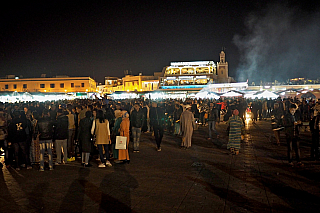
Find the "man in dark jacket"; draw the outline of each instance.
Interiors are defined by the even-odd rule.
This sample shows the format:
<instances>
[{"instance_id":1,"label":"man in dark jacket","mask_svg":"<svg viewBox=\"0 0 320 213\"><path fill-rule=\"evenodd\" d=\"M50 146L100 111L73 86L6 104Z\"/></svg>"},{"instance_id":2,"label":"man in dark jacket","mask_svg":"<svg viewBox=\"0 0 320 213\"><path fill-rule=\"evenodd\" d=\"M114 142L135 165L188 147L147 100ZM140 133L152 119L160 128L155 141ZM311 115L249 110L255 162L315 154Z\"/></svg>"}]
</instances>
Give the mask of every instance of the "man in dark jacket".
<instances>
[{"instance_id":1,"label":"man in dark jacket","mask_svg":"<svg viewBox=\"0 0 320 213\"><path fill-rule=\"evenodd\" d=\"M215 127L217 121L219 124L220 118L220 114L216 106L213 102L210 102L209 104L208 119L209 135L208 140L211 140L212 136L212 130L216 135L218 139L219 135L219 134Z\"/></svg>"},{"instance_id":2,"label":"man in dark jacket","mask_svg":"<svg viewBox=\"0 0 320 213\"><path fill-rule=\"evenodd\" d=\"M182 107L180 106L182 105L176 104L175 105L175 109L173 113L173 117L174 129L174 135L176 135L180 134L180 118L183 111Z\"/></svg>"},{"instance_id":3,"label":"man in dark jacket","mask_svg":"<svg viewBox=\"0 0 320 213\"><path fill-rule=\"evenodd\" d=\"M272 128L274 132L276 140L278 146L280 146L280 132L283 128L282 121L282 116L284 115L283 108L280 108L278 103L275 103L274 106L274 108L271 113L271 120Z\"/></svg>"},{"instance_id":4,"label":"man in dark jacket","mask_svg":"<svg viewBox=\"0 0 320 213\"><path fill-rule=\"evenodd\" d=\"M297 166L303 166L303 165L300 159L300 155L299 140L298 142L299 136L299 130L298 125L302 124L301 123L300 116L299 117L297 112L296 114L296 106L295 104L291 104L290 108L289 106L289 111L286 112L284 116L283 122L285 129L286 138L287 142L287 152L289 164L290 166L294 166L293 161L292 152L294 147L295 155L296 153Z\"/></svg>"},{"instance_id":5,"label":"man in dark jacket","mask_svg":"<svg viewBox=\"0 0 320 213\"><path fill-rule=\"evenodd\" d=\"M152 108L150 108L150 124L153 128L154 134L156 141L157 147L157 151L161 151L161 142L163 137L165 120L165 114L163 109L157 106L157 102L152 102Z\"/></svg>"},{"instance_id":6,"label":"man in dark jacket","mask_svg":"<svg viewBox=\"0 0 320 213\"><path fill-rule=\"evenodd\" d=\"M22 114L17 110L13 112L13 118L9 126L8 127L8 141L11 142L14 148L15 158L16 162L16 170L20 170L19 151L20 149L22 152L22 156L24 159L27 166L27 169L32 169L30 162L29 156L27 152L27 139L29 135L30 131L27 124L26 120L21 119L20 115Z\"/></svg>"},{"instance_id":7,"label":"man in dark jacket","mask_svg":"<svg viewBox=\"0 0 320 213\"><path fill-rule=\"evenodd\" d=\"M131 114L131 120L132 134L133 138L134 148L133 152L139 152L139 145L141 133L141 129L144 121L144 115L141 109L140 110L140 105L137 103L134 104L134 109Z\"/></svg>"},{"instance_id":8,"label":"man in dark jacket","mask_svg":"<svg viewBox=\"0 0 320 213\"><path fill-rule=\"evenodd\" d=\"M38 134L39 135L40 153L40 171L44 171L44 156L46 149L48 153L49 163L49 170L53 170L52 152L52 148L53 142L52 144L53 134L53 121L50 117L49 111L46 109L43 110L42 118L39 119L36 126L35 131L35 138Z\"/></svg>"},{"instance_id":9,"label":"man in dark jacket","mask_svg":"<svg viewBox=\"0 0 320 213\"><path fill-rule=\"evenodd\" d=\"M318 160L320 159L319 152L319 135L320 127L319 129L320 121L320 114L318 111L317 116L312 116L312 118L309 124L312 135L311 153L311 155L310 155L312 160Z\"/></svg>"},{"instance_id":10,"label":"man in dark jacket","mask_svg":"<svg viewBox=\"0 0 320 213\"><path fill-rule=\"evenodd\" d=\"M55 145L57 157L55 165L58 165L62 163L61 159L61 154L62 152L61 147L63 150L64 161L63 163L66 163L67 161L67 150L68 130L68 118L61 108L57 112L57 119L54 125L54 131L53 140L55 143Z\"/></svg>"}]
</instances>

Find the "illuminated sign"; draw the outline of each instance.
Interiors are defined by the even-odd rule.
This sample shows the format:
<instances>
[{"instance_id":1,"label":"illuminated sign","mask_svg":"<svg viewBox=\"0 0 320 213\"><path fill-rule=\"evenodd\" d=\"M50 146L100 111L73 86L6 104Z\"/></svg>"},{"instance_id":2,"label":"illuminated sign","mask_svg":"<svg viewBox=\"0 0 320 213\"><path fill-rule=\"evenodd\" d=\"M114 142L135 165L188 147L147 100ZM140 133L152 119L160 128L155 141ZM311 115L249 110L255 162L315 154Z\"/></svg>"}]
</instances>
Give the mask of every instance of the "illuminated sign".
<instances>
[{"instance_id":1,"label":"illuminated sign","mask_svg":"<svg viewBox=\"0 0 320 213\"><path fill-rule=\"evenodd\" d=\"M205 85L183 85L179 86L162 86L161 89L186 89L199 88L203 88L207 86Z\"/></svg>"},{"instance_id":2,"label":"illuminated sign","mask_svg":"<svg viewBox=\"0 0 320 213\"><path fill-rule=\"evenodd\" d=\"M182 79L193 79L193 76L180 76L177 78Z\"/></svg>"},{"instance_id":3,"label":"illuminated sign","mask_svg":"<svg viewBox=\"0 0 320 213\"><path fill-rule=\"evenodd\" d=\"M195 61L193 62L171 62L170 65L173 66L215 66L214 62L212 61Z\"/></svg>"},{"instance_id":4,"label":"illuminated sign","mask_svg":"<svg viewBox=\"0 0 320 213\"><path fill-rule=\"evenodd\" d=\"M197 79L206 79L208 77L204 75L201 76L196 76Z\"/></svg>"},{"instance_id":5,"label":"illuminated sign","mask_svg":"<svg viewBox=\"0 0 320 213\"><path fill-rule=\"evenodd\" d=\"M175 77L168 77L165 79L170 80L175 80L177 78Z\"/></svg>"}]
</instances>

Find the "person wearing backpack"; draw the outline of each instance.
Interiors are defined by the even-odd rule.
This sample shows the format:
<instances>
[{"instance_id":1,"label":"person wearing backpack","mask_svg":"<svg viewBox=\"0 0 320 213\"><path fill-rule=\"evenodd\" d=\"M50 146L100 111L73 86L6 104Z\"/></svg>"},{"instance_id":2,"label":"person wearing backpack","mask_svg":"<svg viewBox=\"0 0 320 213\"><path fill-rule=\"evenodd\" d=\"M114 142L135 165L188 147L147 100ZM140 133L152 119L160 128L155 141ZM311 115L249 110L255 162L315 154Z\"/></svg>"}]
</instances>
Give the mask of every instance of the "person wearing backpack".
<instances>
[{"instance_id":1,"label":"person wearing backpack","mask_svg":"<svg viewBox=\"0 0 320 213\"><path fill-rule=\"evenodd\" d=\"M32 169L30 162L29 156L27 152L27 140L30 133L30 129L28 127L27 121L21 118L21 113L17 110L16 109L13 113L14 118L12 120L9 126L8 127L8 141L11 142L14 148L15 160L16 166L16 170L19 171L20 169L20 161L23 159L19 159L19 152L21 149L21 155L24 159L26 166L27 164L27 169Z\"/></svg>"}]
</instances>

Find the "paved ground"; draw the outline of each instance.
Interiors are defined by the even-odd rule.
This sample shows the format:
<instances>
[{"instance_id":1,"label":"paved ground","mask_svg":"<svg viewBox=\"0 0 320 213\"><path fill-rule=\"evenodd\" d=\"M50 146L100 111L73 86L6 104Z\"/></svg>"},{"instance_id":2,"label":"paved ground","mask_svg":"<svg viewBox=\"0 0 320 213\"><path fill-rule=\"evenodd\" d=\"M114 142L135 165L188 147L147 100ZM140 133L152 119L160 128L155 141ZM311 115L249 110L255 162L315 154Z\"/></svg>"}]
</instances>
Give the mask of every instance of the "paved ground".
<instances>
[{"instance_id":1,"label":"paved ground","mask_svg":"<svg viewBox=\"0 0 320 213\"><path fill-rule=\"evenodd\" d=\"M18 172L12 169L3 168L0 174L0 212L132 212L214 212L320 212L320 163L309 161L310 139L310 133L306 132L302 133L301 153L305 168L290 167L287 165L285 139L283 134L280 148L274 144L270 127L270 121L260 121L254 126L250 121L246 128L247 132L239 156L228 155L226 148L227 139L225 134L226 124L220 124L217 129L221 132L221 137L212 141L207 140L207 127L200 127L194 134L192 148L184 151L179 148L180 138L168 135L164 136L161 153L156 151L152 134L143 134L139 153L130 153L131 160L130 164L115 164L109 168L98 168L95 161L94 166L90 168L82 168L79 162L73 162L67 165L57 166L54 171L38 172L35 166L33 170L22 169Z\"/></svg>"}]
</instances>

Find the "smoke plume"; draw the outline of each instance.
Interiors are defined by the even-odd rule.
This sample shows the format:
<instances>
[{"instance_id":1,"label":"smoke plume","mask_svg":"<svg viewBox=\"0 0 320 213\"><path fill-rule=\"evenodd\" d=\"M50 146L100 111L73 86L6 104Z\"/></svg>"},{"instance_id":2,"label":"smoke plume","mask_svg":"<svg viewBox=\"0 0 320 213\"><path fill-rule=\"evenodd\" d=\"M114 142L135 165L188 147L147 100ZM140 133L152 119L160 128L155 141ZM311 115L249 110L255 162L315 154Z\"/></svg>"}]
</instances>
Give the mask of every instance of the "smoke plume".
<instances>
[{"instance_id":1,"label":"smoke plume","mask_svg":"<svg viewBox=\"0 0 320 213\"><path fill-rule=\"evenodd\" d=\"M233 41L239 49L241 56L241 62L237 70L237 80L242 81L249 80L257 83L277 80L280 81L285 81L290 78L301 77L312 79L316 79L320 77L320 17L319 12L308 13L296 8L290 8L278 5L273 5L260 14L252 14L246 19L245 26L246 35L235 35Z\"/></svg>"}]
</instances>

